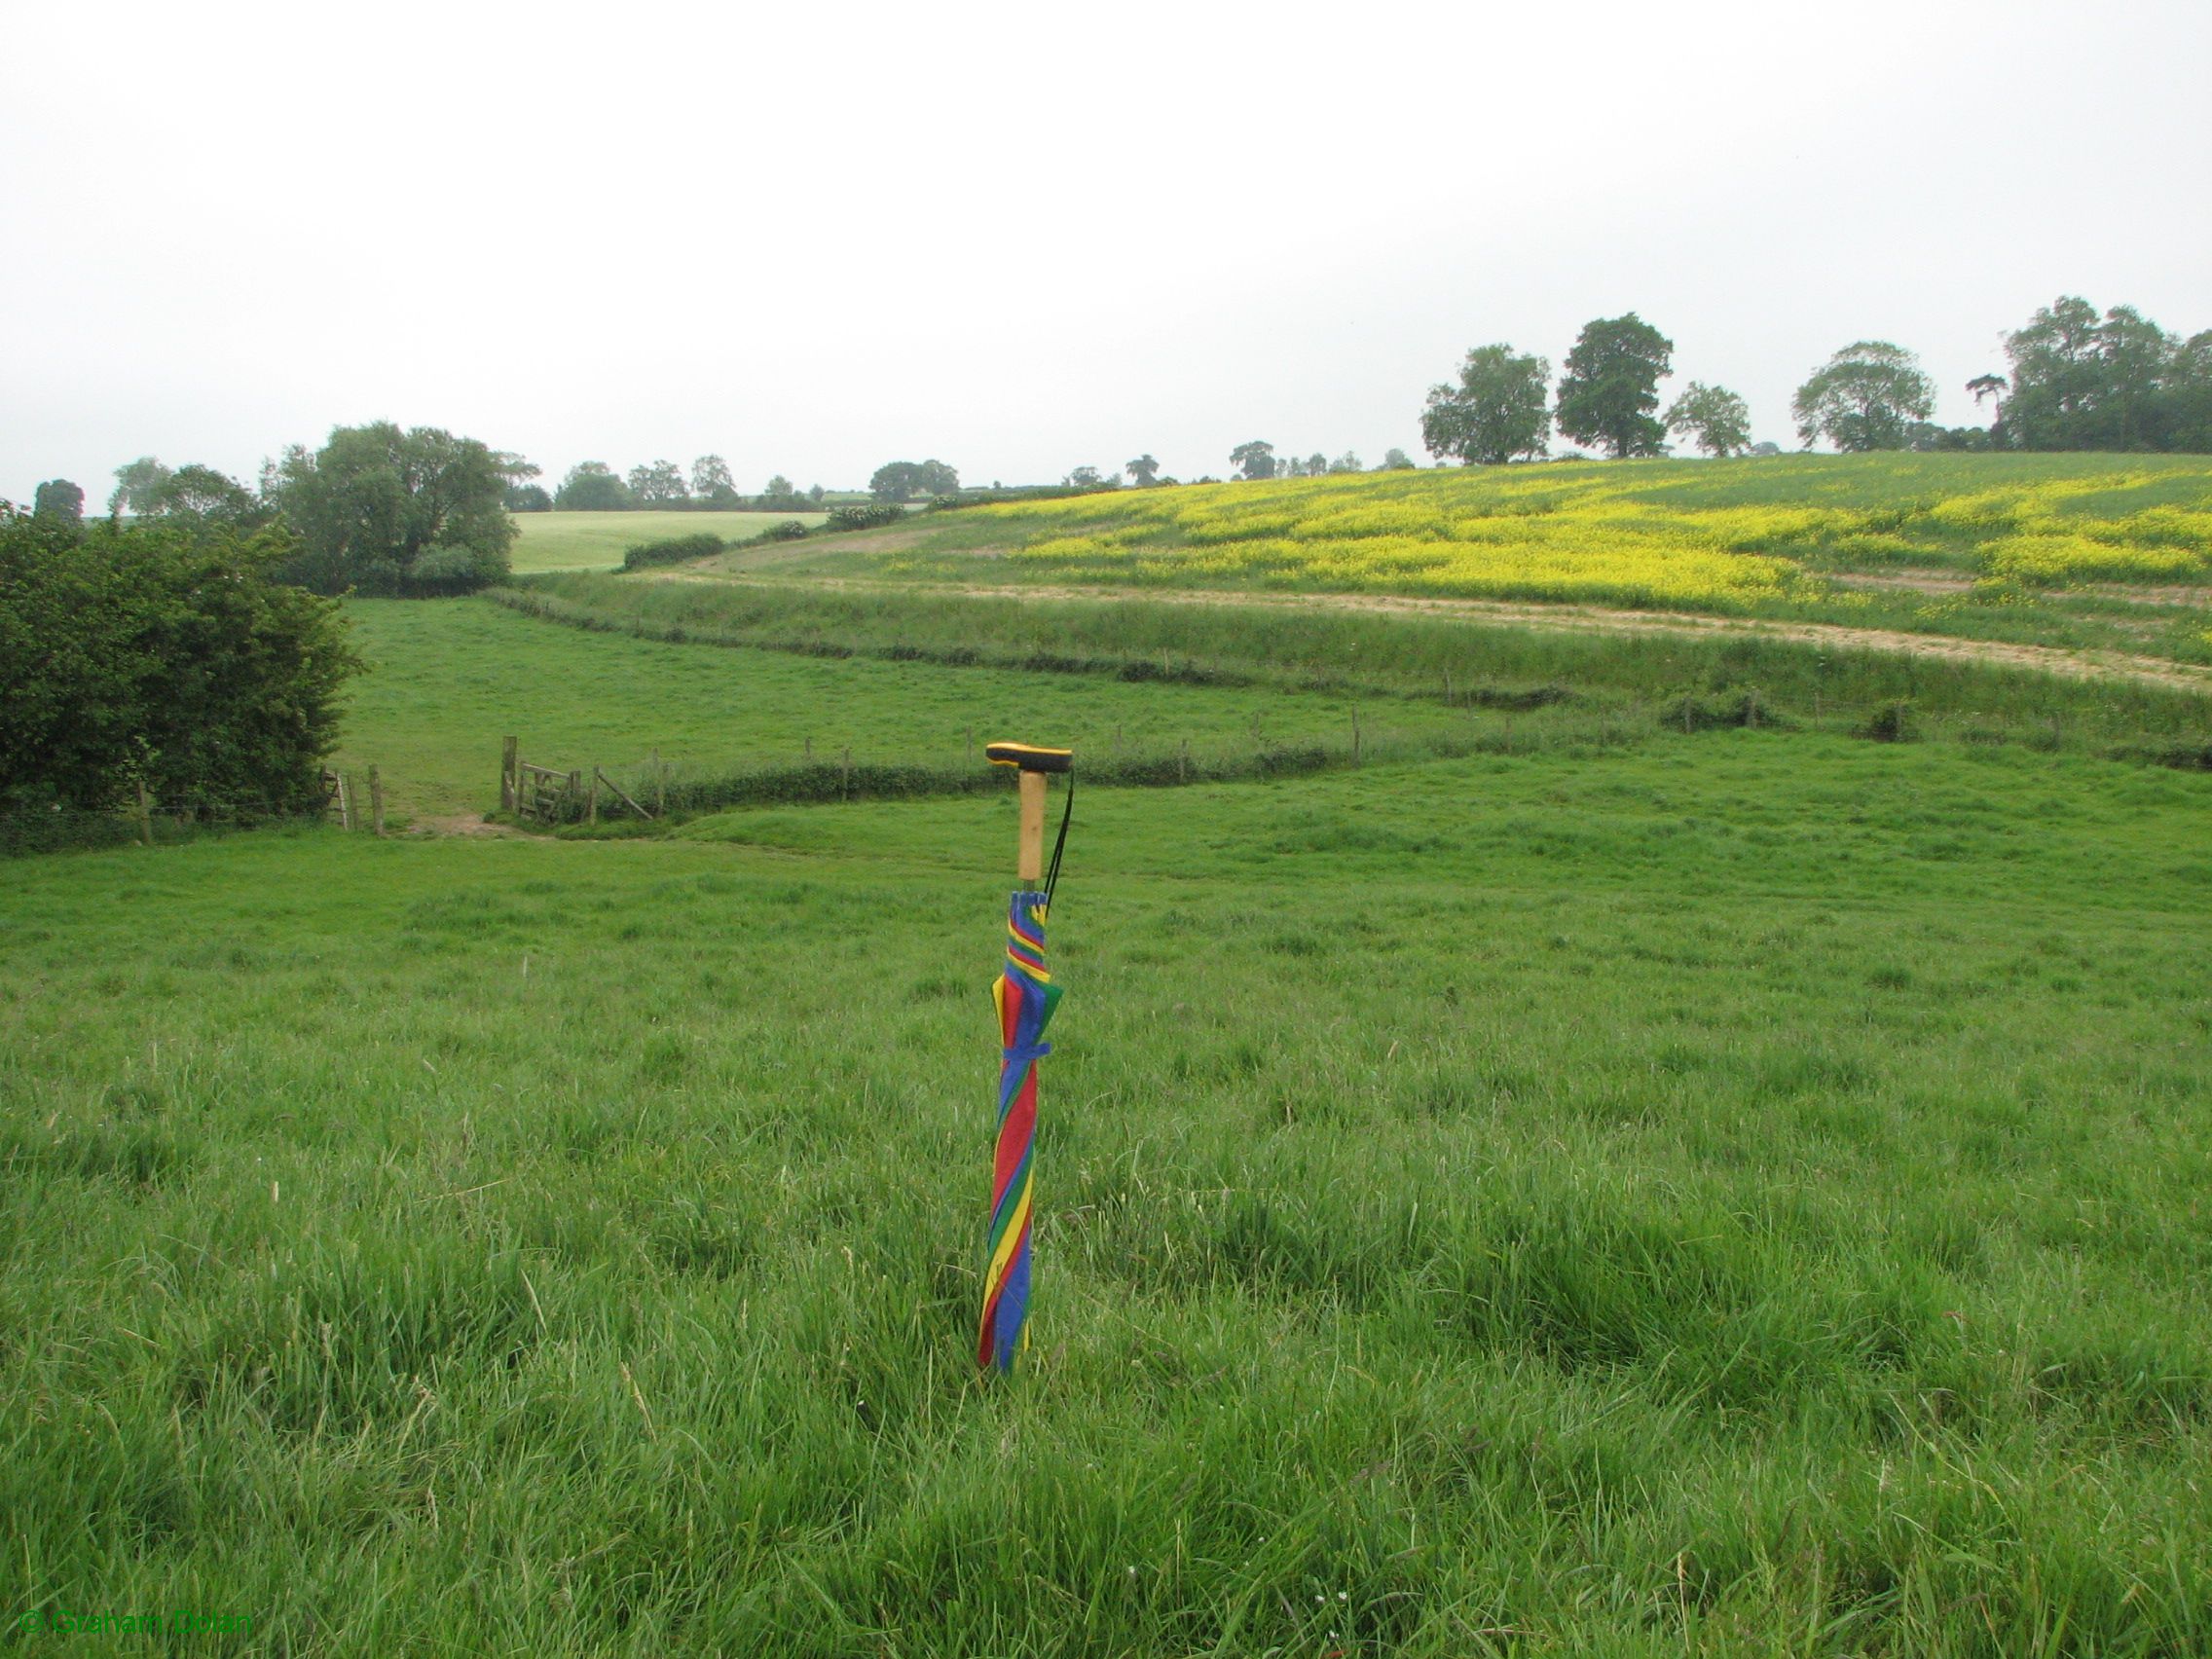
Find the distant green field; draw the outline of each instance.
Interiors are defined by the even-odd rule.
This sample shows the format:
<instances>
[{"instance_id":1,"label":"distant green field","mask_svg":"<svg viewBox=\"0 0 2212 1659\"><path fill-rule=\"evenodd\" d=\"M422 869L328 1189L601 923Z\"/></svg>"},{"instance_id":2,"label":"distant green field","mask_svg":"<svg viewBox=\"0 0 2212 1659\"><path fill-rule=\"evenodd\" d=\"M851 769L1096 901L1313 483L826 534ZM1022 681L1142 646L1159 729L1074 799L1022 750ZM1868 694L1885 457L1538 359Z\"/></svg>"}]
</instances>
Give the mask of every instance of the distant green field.
<instances>
[{"instance_id":1,"label":"distant green field","mask_svg":"<svg viewBox=\"0 0 2212 1659\"><path fill-rule=\"evenodd\" d=\"M919 662L855 661L700 645L675 645L551 625L477 600L348 602L356 645L373 666L354 684L337 763L357 773L376 762L394 811L441 816L496 807L500 738L512 732L528 759L563 769L602 766L634 789L656 750L678 780L838 756L849 750L855 760L983 765L977 745L1007 733L1043 732L1091 751L1254 743L1254 722L1266 740L1348 736L1354 699L1345 694L1287 695L1271 687L1161 686L1000 668L945 669ZM1366 718L1371 738L1464 725L1468 717L1430 703L1367 699Z\"/></svg>"},{"instance_id":2,"label":"distant green field","mask_svg":"<svg viewBox=\"0 0 2212 1659\"><path fill-rule=\"evenodd\" d=\"M520 513L512 516L520 534L512 551L512 567L517 573L561 570L609 569L619 567L624 550L638 543L697 534L714 534L732 540L754 535L779 523L795 521L814 527L826 521L825 513L642 511Z\"/></svg>"},{"instance_id":3,"label":"distant green field","mask_svg":"<svg viewBox=\"0 0 2212 1659\"><path fill-rule=\"evenodd\" d=\"M251 1651L1047 1655L2200 1654L2212 1650L2212 1169L2202 918L2212 900L2212 778L2041 755L1746 730L1660 740L1638 756L1504 757L1260 786L1085 793L1051 943L1065 1000L1043 1069L1033 1348L1013 1381L981 1384L972 1360L996 1056L984 988L997 966L1013 816L1009 798L733 813L658 843L421 840L276 833L34 861L9 868L0 937L0 1543L18 1609L191 1608L252 1618Z\"/></svg>"}]
</instances>

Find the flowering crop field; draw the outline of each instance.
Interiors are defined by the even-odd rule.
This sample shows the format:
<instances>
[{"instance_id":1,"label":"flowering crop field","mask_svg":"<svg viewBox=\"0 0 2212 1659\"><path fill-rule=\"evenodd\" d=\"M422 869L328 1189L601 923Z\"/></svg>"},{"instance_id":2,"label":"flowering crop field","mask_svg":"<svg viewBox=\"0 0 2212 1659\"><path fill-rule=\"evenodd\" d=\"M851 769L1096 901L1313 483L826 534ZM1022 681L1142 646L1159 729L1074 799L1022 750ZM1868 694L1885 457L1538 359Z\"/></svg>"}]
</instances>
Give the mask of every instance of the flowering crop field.
<instances>
[{"instance_id":1,"label":"flowering crop field","mask_svg":"<svg viewBox=\"0 0 2212 1659\"><path fill-rule=\"evenodd\" d=\"M2189 584L2212 579L2212 459L2082 456L1999 457L1896 455L1706 461L1602 462L1380 473L1137 491L989 506L959 514L971 536L1018 537L1008 556L1024 574L1180 586L1274 586L1728 610L1766 609L1839 596L1838 575L1919 571L1972 582L1987 596L2110 583Z\"/></svg>"}]
</instances>

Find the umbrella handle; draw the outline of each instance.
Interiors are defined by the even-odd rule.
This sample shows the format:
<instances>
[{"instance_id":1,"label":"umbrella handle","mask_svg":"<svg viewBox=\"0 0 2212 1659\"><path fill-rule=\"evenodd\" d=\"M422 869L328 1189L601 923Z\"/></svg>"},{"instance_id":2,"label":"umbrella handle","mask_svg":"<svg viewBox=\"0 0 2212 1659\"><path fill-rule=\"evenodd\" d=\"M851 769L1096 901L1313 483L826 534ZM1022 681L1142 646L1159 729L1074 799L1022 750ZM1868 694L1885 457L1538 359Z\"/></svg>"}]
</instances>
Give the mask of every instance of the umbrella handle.
<instances>
[{"instance_id":1,"label":"umbrella handle","mask_svg":"<svg viewBox=\"0 0 2212 1659\"><path fill-rule=\"evenodd\" d=\"M1006 741L988 742L985 756L992 764L1019 767L1019 837L1017 853L1017 880L1033 885L1044 877L1043 847L1049 774L1072 769L1072 751Z\"/></svg>"}]
</instances>

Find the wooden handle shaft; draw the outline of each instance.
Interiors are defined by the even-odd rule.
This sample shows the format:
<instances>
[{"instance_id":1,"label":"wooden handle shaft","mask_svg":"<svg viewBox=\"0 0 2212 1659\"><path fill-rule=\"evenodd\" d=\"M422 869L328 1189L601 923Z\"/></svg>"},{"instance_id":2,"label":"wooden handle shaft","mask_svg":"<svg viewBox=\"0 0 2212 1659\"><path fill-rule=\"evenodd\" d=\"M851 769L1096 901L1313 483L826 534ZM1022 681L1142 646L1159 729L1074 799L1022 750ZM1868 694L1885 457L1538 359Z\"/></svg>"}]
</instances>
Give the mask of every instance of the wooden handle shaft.
<instances>
[{"instance_id":1,"label":"wooden handle shaft","mask_svg":"<svg viewBox=\"0 0 2212 1659\"><path fill-rule=\"evenodd\" d=\"M1044 773L1024 770L1019 776L1019 839L1017 879L1026 883L1036 883L1043 875L1043 854L1048 780Z\"/></svg>"}]
</instances>

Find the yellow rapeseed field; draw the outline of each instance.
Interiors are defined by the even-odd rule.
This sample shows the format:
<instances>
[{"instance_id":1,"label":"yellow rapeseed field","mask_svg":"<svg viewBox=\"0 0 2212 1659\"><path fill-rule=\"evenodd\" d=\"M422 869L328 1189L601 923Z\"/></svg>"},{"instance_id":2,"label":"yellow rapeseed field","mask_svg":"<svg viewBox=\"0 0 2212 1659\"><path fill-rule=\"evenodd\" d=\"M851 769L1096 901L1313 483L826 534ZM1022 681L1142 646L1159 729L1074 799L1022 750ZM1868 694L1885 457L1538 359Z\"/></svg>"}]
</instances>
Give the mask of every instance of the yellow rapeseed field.
<instances>
[{"instance_id":1,"label":"yellow rapeseed field","mask_svg":"<svg viewBox=\"0 0 2212 1659\"><path fill-rule=\"evenodd\" d=\"M2212 571L2212 461L2083 457L1894 456L1702 462L1576 463L1378 473L1115 493L980 507L977 515L1019 535L1011 556L1040 573L1200 586L1248 584L1741 610L1765 602L1837 596L1834 574L1931 566L2008 587L2055 587L2113 581L2189 582Z\"/></svg>"}]
</instances>

